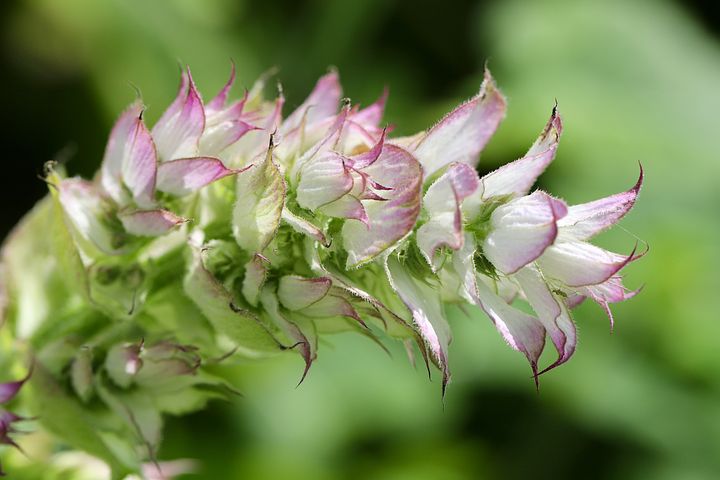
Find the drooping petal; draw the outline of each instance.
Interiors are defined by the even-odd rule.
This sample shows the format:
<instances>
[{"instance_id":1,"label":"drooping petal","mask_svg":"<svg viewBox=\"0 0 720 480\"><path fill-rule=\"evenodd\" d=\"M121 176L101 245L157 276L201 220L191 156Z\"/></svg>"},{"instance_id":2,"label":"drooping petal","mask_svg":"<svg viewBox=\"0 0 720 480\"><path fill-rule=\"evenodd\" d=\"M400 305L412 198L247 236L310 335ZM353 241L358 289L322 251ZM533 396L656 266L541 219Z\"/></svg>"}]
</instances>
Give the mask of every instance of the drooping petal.
<instances>
[{"instance_id":1,"label":"drooping petal","mask_svg":"<svg viewBox=\"0 0 720 480\"><path fill-rule=\"evenodd\" d=\"M514 349L523 353L530 363L534 374L538 374L537 364L545 343L545 330L541 322L536 318L523 312L507 303L487 287L484 282L477 282L478 290L478 304L490 318L507 343Z\"/></svg>"},{"instance_id":2,"label":"drooping petal","mask_svg":"<svg viewBox=\"0 0 720 480\"><path fill-rule=\"evenodd\" d=\"M422 169L416 159L407 151L394 145L385 144L378 160L363 170L374 180L392 189L386 201L365 200L364 204L368 217L368 224L355 220L347 220L343 226L342 233L345 249L348 253L347 267L352 268L371 260L411 232L419 215L422 189Z\"/></svg>"},{"instance_id":3,"label":"drooping petal","mask_svg":"<svg viewBox=\"0 0 720 480\"><path fill-rule=\"evenodd\" d=\"M289 320L283 313L279 307L278 299L271 286L268 286L262 289L260 298L263 308L276 326L290 339L295 343L291 348L297 347L305 362L305 368L298 385L304 381L311 366L317 355L317 334L312 324L306 325L306 329L301 329L299 325Z\"/></svg>"},{"instance_id":4,"label":"drooping petal","mask_svg":"<svg viewBox=\"0 0 720 480\"><path fill-rule=\"evenodd\" d=\"M159 236L167 233L180 225L187 222L187 219L176 215L172 212L162 209L157 209L153 210L141 210L122 212L117 214L127 232L133 235L142 236Z\"/></svg>"},{"instance_id":5,"label":"drooping petal","mask_svg":"<svg viewBox=\"0 0 720 480\"><path fill-rule=\"evenodd\" d=\"M578 287L601 284L613 276L631 261L637 258L634 251L628 256L620 255L585 242L560 242L547 248L542 256L538 259L538 263L545 275L570 287Z\"/></svg>"},{"instance_id":6,"label":"drooping petal","mask_svg":"<svg viewBox=\"0 0 720 480\"><path fill-rule=\"evenodd\" d=\"M417 230L417 245L430 263L434 264L436 250L444 245L456 251L463 245L463 239L461 205L464 199L473 194L479 186L479 178L475 169L466 164L457 163L450 166L445 174L432 184L425 195L423 205L429 217L427 221Z\"/></svg>"},{"instance_id":7,"label":"drooping petal","mask_svg":"<svg viewBox=\"0 0 720 480\"><path fill-rule=\"evenodd\" d=\"M521 196L527 193L540 175L554 159L562 129L562 122L556 107L554 108L550 118L541 134L525 156L511 163L507 164L484 176L481 180L481 190L476 201L485 200L494 196L505 195Z\"/></svg>"},{"instance_id":8,"label":"drooping petal","mask_svg":"<svg viewBox=\"0 0 720 480\"><path fill-rule=\"evenodd\" d=\"M155 141L160 161L165 161L196 156L198 152L198 144L205 126L205 114L202 100L188 69L182 73L180 89L175 100L164 113L152 129L152 135Z\"/></svg>"},{"instance_id":9,"label":"drooping petal","mask_svg":"<svg viewBox=\"0 0 720 480\"><path fill-rule=\"evenodd\" d=\"M249 252L260 253L271 241L280 223L286 191L285 181L278 167L272 159L272 145L268 150L264 160L256 162L248 169L237 176L236 195L236 202L233 209L232 229L236 240L241 247Z\"/></svg>"},{"instance_id":10,"label":"drooping petal","mask_svg":"<svg viewBox=\"0 0 720 480\"><path fill-rule=\"evenodd\" d=\"M622 276L616 275L611 277L603 283L579 288L578 291L581 295L581 298L589 297L595 302L603 308L610 321L611 329L614 327L614 317L609 305L611 303L617 303L633 297L640 292L642 288L631 290L627 289L622 283Z\"/></svg>"},{"instance_id":11,"label":"drooping petal","mask_svg":"<svg viewBox=\"0 0 720 480\"><path fill-rule=\"evenodd\" d=\"M157 185L158 190L177 196L185 196L221 178L238 173L240 171L227 168L219 159L210 157L193 157L173 160L160 164L158 168Z\"/></svg>"},{"instance_id":12,"label":"drooping petal","mask_svg":"<svg viewBox=\"0 0 720 480\"><path fill-rule=\"evenodd\" d=\"M101 183L103 188L119 205L126 205L130 200L127 195L125 187L129 190L133 201L139 206L144 208L151 207L154 203L154 197L157 163L157 156L153 139L142 121L143 106L138 101L127 109L119 118L112 130L106 148L101 170Z\"/></svg>"},{"instance_id":13,"label":"drooping petal","mask_svg":"<svg viewBox=\"0 0 720 480\"><path fill-rule=\"evenodd\" d=\"M447 356L448 348L452 338L450 328L444 315L442 303L437 290L426 284L413 278L399 261L395 255L389 255L386 259L385 267L388 278L394 290L410 311L414 323L418 329L432 356L443 374L442 385L443 395L450 380L450 373Z\"/></svg>"},{"instance_id":14,"label":"drooping petal","mask_svg":"<svg viewBox=\"0 0 720 480\"><path fill-rule=\"evenodd\" d=\"M562 298L553 293L537 268L533 266L527 266L516 272L515 277L520 284L525 296L550 337L558 353L558 359L541 373L545 372L562 364L569 360L576 348L577 338L575 326L571 318L567 307Z\"/></svg>"},{"instance_id":15,"label":"drooping petal","mask_svg":"<svg viewBox=\"0 0 720 480\"><path fill-rule=\"evenodd\" d=\"M320 207L339 199L353 188L354 182L350 171L346 165L342 156L331 151L319 155L308 161L303 167L300 173L300 180L297 187L297 202L302 207L314 211Z\"/></svg>"},{"instance_id":16,"label":"drooping petal","mask_svg":"<svg viewBox=\"0 0 720 480\"><path fill-rule=\"evenodd\" d=\"M329 117L333 116L337 113L342 91L337 72L330 72L319 79L310 95L293 113L289 115L283 123L281 128L281 132L287 132L299 126L304 117L306 122L310 124L321 121Z\"/></svg>"},{"instance_id":17,"label":"drooping petal","mask_svg":"<svg viewBox=\"0 0 720 480\"><path fill-rule=\"evenodd\" d=\"M521 268L539 257L554 242L557 235L557 220L567 214L567 208L563 201L554 198L541 191L537 191L530 195L515 199L495 209L491 216L491 230L483 242L483 252L486 257L497 269L506 274L514 273Z\"/></svg>"},{"instance_id":18,"label":"drooping petal","mask_svg":"<svg viewBox=\"0 0 720 480\"><path fill-rule=\"evenodd\" d=\"M457 162L466 163L473 166L477 164L479 154L495 131L505 114L506 101L497 89L490 73L486 70L484 79L478 95L449 113L437 124L428 131L415 147L413 152L422 165L426 178L450 163Z\"/></svg>"},{"instance_id":19,"label":"drooping petal","mask_svg":"<svg viewBox=\"0 0 720 480\"><path fill-rule=\"evenodd\" d=\"M567 215L558 222L561 237L578 240L586 240L616 224L634 205L643 182L643 171L641 166L638 181L630 190L594 201L569 207Z\"/></svg>"},{"instance_id":20,"label":"drooping petal","mask_svg":"<svg viewBox=\"0 0 720 480\"><path fill-rule=\"evenodd\" d=\"M309 306L317 302L326 296L332 285L332 280L326 277L307 278L294 275L287 275L280 278L278 289L278 298L283 306L290 310L300 310Z\"/></svg>"}]
</instances>

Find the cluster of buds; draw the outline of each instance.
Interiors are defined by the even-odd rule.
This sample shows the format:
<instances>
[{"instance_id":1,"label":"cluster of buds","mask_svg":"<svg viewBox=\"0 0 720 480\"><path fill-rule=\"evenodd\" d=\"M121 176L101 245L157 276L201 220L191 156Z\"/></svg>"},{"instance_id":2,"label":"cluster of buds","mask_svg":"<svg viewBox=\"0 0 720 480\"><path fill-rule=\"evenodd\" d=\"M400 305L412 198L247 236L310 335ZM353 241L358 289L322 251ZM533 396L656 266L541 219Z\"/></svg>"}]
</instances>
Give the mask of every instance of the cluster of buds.
<instances>
[{"instance_id":1,"label":"cluster of buds","mask_svg":"<svg viewBox=\"0 0 720 480\"><path fill-rule=\"evenodd\" d=\"M576 330L569 311L588 297L605 308L636 294L623 286L619 271L641 255L619 255L594 246L587 240L619 221L635 203L643 177L628 191L574 207L532 186L554 158L563 127L557 108L525 156L480 178L475 168L480 153L505 115L506 102L487 71L478 94L452 111L426 132L394 139L381 123L387 95L362 109L343 99L337 73L323 75L306 101L283 119L283 92L270 102L263 99L266 77L260 80L238 101L228 101L235 74L212 100L204 103L188 69L183 72L178 95L151 130L145 125L142 102L133 103L113 126L99 173L93 181L65 177L61 166L49 165L46 178L51 192L11 235L4 248L4 281L10 304L5 316L16 338L29 344L36 361L32 387L40 397L50 392L86 415L81 424L103 433L87 439L65 432L40 400L33 413L67 443L103 459L116 471L139 469L117 453L122 438L142 438L141 445L124 446L152 459L160 437L161 413L185 413L233 390L213 372L213 365L234 356L259 357L287 351L299 353L305 364L301 382L316 357L320 335L353 330L379 343L378 332L405 342L409 351L440 368L443 394L451 376L448 349L452 337L445 313L448 304L473 304L484 311L510 346L526 355L535 377L569 360L576 347ZM544 370L537 366L548 335L558 355ZM515 298L529 303L534 315L513 305Z\"/></svg>"}]
</instances>

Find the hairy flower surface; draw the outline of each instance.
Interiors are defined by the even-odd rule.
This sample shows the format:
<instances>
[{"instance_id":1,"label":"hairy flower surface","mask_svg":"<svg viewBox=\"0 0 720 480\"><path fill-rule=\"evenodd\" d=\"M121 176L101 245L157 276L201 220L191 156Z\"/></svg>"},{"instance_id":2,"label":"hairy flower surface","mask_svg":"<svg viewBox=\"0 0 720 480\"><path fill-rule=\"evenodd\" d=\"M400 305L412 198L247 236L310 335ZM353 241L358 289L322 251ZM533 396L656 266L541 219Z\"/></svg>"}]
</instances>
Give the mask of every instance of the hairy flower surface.
<instances>
[{"instance_id":1,"label":"hairy flower surface","mask_svg":"<svg viewBox=\"0 0 720 480\"><path fill-rule=\"evenodd\" d=\"M531 187L555 157L563 127L557 107L526 155L480 178L475 168L480 153L504 117L506 102L488 71L477 95L455 109L428 130L410 137L394 138L382 119L387 93L364 109L343 99L337 72L321 77L306 101L283 118L284 97L264 100L265 77L237 101L229 101L236 71L215 98L204 102L188 69L183 72L177 97L151 129L145 124L142 101L136 101L122 113L112 129L98 175L92 181L66 176L61 166L49 165L46 178L51 194L34 208L8 239L3 250L3 284L10 303L4 314L14 339L35 358L28 409L62 442L102 460L117 478L149 468L161 438L162 413L181 414L202 408L208 400L234 394L233 388L212 370L213 365L239 356L256 358L288 351L299 354L305 364L301 382L318 354L319 336L352 330L378 343L379 332L415 345L422 357L441 369L443 393L450 379L449 345L453 336L444 312L449 304L473 304L485 312L508 344L528 357L536 382L539 374L567 361L575 351L577 337L570 310L588 297L612 316L608 305L636 295L622 285L621 269L642 255L613 253L588 243L593 236L617 223L634 205L644 176L627 192L575 206ZM15 445L9 436L18 417L0 409L0 443ZM558 358L543 370L538 364L548 336ZM0 384L0 404L11 400L23 382ZM530 308L520 309L514 300L526 302Z\"/></svg>"}]
</instances>

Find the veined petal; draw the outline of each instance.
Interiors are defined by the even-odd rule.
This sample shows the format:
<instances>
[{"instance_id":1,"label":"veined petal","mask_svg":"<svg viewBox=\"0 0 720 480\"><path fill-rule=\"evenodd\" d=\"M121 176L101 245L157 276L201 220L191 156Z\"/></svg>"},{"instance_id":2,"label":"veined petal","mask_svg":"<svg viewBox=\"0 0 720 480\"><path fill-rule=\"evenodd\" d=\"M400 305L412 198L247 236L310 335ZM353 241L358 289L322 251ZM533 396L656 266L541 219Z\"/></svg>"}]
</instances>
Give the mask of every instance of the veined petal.
<instances>
[{"instance_id":1,"label":"veined petal","mask_svg":"<svg viewBox=\"0 0 720 480\"><path fill-rule=\"evenodd\" d=\"M538 260L538 264L546 276L557 280L570 287L580 287L601 284L613 276L631 261L637 258L634 251L628 256L620 255L585 242L560 242L547 248L544 253Z\"/></svg>"},{"instance_id":2,"label":"veined petal","mask_svg":"<svg viewBox=\"0 0 720 480\"><path fill-rule=\"evenodd\" d=\"M567 215L558 222L561 238L580 240L586 240L617 223L634 205L643 182L643 170L641 165L638 181L630 190L594 201L569 207Z\"/></svg>"},{"instance_id":3,"label":"veined petal","mask_svg":"<svg viewBox=\"0 0 720 480\"><path fill-rule=\"evenodd\" d=\"M152 130L152 135L157 146L157 150L161 161L165 161L180 158L194 157L198 152L198 143L205 127L205 114L202 100L188 69L182 73L180 89L176 98L169 108L165 111Z\"/></svg>"},{"instance_id":4,"label":"veined petal","mask_svg":"<svg viewBox=\"0 0 720 480\"><path fill-rule=\"evenodd\" d=\"M497 269L506 274L511 274L538 258L554 242L557 235L557 220L567 214L567 208L563 201L554 198L541 191L537 191L530 195L515 199L495 209L491 217L491 230L483 243L483 253Z\"/></svg>"},{"instance_id":5,"label":"veined petal","mask_svg":"<svg viewBox=\"0 0 720 480\"><path fill-rule=\"evenodd\" d=\"M339 78L337 72L330 72L319 79L310 95L293 113L289 115L283 123L281 129L282 132L287 132L299 126L304 116L306 123L311 124L333 116L337 113L340 100L342 93L342 89L339 82Z\"/></svg>"},{"instance_id":6,"label":"veined petal","mask_svg":"<svg viewBox=\"0 0 720 480\"><path fill-rule=\"evenodd\" d=\"M555 157L562 129L562 122L556 107L554 108L550 118L541 134L525 156L511 163L507 164L488 174L481 179L482 186L479 197L486 199L495 196L511 194L517 196L525 195Z\"/></svg>"},{"instance_id":7,"label":"veined petal","mask_svg":"<svg viewBox=\"0 0 720 480\"><path fill-rule=\"evenodd\" d=\"M314 211L320 207L339 199L353 188L354 181L349 169L345 164L343 157L335 152L330 151L319 155L308 161L302 168L297 189L297 202L302 207Z\"/></svg>"},{"instance_id":8,"label":"veined petal","mask_svg":"<svg viewBox=\"0 0 720 480\"><path fill-rule=\"evenodd\" d=\"M166 233L182 224L187 222L187 219L178 216L167 210L158 209L154 210L139 210L119 213L118 216L127 232L133 235L144 236L159 236Z\"/></svg>"},{"instance_id":9,"label":"veined petal","mask_svg":"<svg viewBox=\"0 0 720 480\"><path fill-rule=\"evenodd\" d=\"M506 105L505 99L497 89L490 73L486 69L484 79L478 95L449 113L437 124L429 130L416 146L413 152L422 165L424 171L427 178L449 163L458 162L466 163L473 166L477 164L479 154L495 131L500 122L504 118Z\"/></svg>"},{"instance_id":10,"label":"veined petal","mask_svg":"<svg viewBox=\"0 0 720 480\"><path fill-rule=\"evenodd\" d=\"M233 216L232 227L234 236L240 247L250 252L261 252L271 241L279 225L283 210L286 188L284 179L273 159L271 146L268 150L264 160L257 162L237 177L236 194L236 202L233 209Z\"/></svg>"},{"instance_id":11,"label":"veined petal","mask_svg":"<svg viewBox=\"0 0 720 480\"><path fill-rule=\"evenodd\" d=\"M429 216L428 221L417 230L417 240L418 246L430 264L434 264L435 255L438 248L446 246L454 250L459 249L463 243L463 237L461 205L464 199L473 194L479 186L479 178L477 172L467 164L457 163L450 166L447 172L430 186L423 200L423 205Z\"/></svg>"},{"instance_id":12,"label":"veined petal","mask_svg":"<svg viewBox=\"0 0 720 480\"><path fill-rule=\"evenodd\" d=\"M219 159L210 157L195 157L174 160L162 163L158 166L157 186L158 190L177 196L185 196L217 180L240 172L238 170L228 169Z\"/></svg>"},{"instance_id":13,"label":"veined petal","mask_svg":"<svg viewBox=\"0 0 720 480\"><path fill-rule=\"evenodd\" d=\"M443 312L442 303L437 290L411 277L394 254L386 257L385 266L387 275L392 287L409 310L412 315L413 322L417 327L431 354L433 359L443 373L442 388L444 394L446 386L450 380L450 373L447 355L448 348L451 341L451 331Z\"/></svg>"},{"instance_id":14,"label":"veined petal","mask_svg":"<svg viewBox=\"0 0 720 480\"><path fill-rule=\"evenodd\" d=\"M530 363L534 374L538 375L537 363L545 345L545 330L542 324L538 319L519 310L506 303L503 299L493 292L482 282L477 282L478 290L478 299L479 305L491 319L507 343L514 349L523 353Z\"/></svg>"},{"instance_id":15,"label":"veined petal","mask_svg":"<svg viewBox=\"0 0 720 480\"><path fill-rule=\"evenodd\" d=\"M145 208L152 206L154 202L154 194L156 178L157 156L153 139L142 121L143 106L137 101L123 113L116 123L111 132L106 149L101 170L101 183L106 192L120 205L126 205L129 200L124 188L125 185L132 194L132 198L138 206Z\"/></svg>"},{"instance_id":16,"label":"veined petal","mask_svg":"<svg viewBox=\"0 0 720 480\"><path fill-rule=\"evenodd\" d=\"M326 247L330 246L330 242L321 229L307 220L291 212L287 207L282 210L282 219L296 231L307 235Z\"/></svg>"},{"instance_id":17,"label":"veined petal","mask_svg":"<svg viewBox=\"0 0 720 480\"><path fill-rule=\"evenodd\" d=\"M568 309L562 298L554 294L543 278L539 270L533 266L527 266L516 272L515 277L521 286L525 296L545 328L558 353L558 359L541 373L547 371L564 363L569 360L576 348L577 338L575 326L570 316Z\"/></svg>"},{"instance_id":18,"label":"veined petal","mask_svg":"<svg viewBox=\"0 0 720 480\"><path fill-rule=\"evenodd\" d=\"M324 277L308 278L292 275L287 275L280 278L278 289L278 298L283 306L288 309L294 311L303 309L317 302L327 295L332 285L331 279Z\"/></svg>"},{"instance_id":19,"label":"veined petal","mask_svg":"<svg viewBox=\"0 0 720 480\"><path fill-rule=\"evenodd\" d=\"M405 150L394 145L385 144L378 160L363 170L374 180L392 189L387 196L387 201L364 200L364 204L368 217L368 224L355 220L347 220L343 226L342 233L345 249L348 253L347 267L352 268L371 260L411 232L419 215L422 189L422 169L416 159Z\"/></svg>"}]
</instances>

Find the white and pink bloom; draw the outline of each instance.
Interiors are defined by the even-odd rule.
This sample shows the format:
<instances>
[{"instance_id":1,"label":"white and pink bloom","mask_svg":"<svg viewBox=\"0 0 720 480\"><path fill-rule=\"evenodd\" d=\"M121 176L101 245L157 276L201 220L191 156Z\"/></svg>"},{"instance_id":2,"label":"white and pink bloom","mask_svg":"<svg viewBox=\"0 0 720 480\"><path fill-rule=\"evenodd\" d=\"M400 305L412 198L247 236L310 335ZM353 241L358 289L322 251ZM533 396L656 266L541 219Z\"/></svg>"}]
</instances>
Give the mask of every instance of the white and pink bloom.
<instances>
[{"instance_id":1,"label":"white and pink bloom","mask_svg":"<svg viewBox=\"0 0 720 480\"><path fill-rule=\"evenodd\" d=\"M140 99L129 106L113 126L97 179L64 178L61 169L48 169L52 196L41 203L9 239L3 251L12 298L22 298L23 290L45 288L43 303L18 302L10 311L9 324L37 350L39 393L58 392L80 412L86 402L98 401L118 418L114 436L123 431L130 450L139 448L153 462L164 413L180 413L202 407L209 399L234 392L222 378L210 374L205 366L239 356L258 358L287 351L297 352L305 362L301 382L317 355L320 336L351 330L379 343L378 332L416 345L422 357L441 369L443 393L450 379L451 326L444 312L449 303L471 303L484 311L510 346L526 355L535 376L567 361L575 351L577 337L570 310L586 297L598 303L612 319L609 304L630 298L638 292L624 288L620 271L641 254L620 255L592 245L589 239L618 222L634 205L644 176L629 191L577 206L531 187L555 157L563 127L557 108L526 155L480 178L475 168L480 154L505 116L506 102L488 71L476 96L454 109L426 132L396 139L382 121L388 91L365 109L343 99L337 72L322 76L307 99L283 118L284 96L264 100L265 76L237 101L229 100L236 70L218 95L205 103L188 69L182 72L178 96L151 128L146 126ZM67 442L100 458L115 471L140 472L143 463L117 457L100 435L93 436L93 418L81 418L88 438L69 437ZM8 443L14 416L0 410L0 442ZM544 369L538 365L548 336L557 352L557 359ZM20 264L35 265L42 282L29 282ZM0 384L0 404L13 397L17 384ZM34 235L39 224L53 225L52 238ZM515 300L527 302L534 313L527 313L513 304Z\"/></svg>"}]
</instances>

